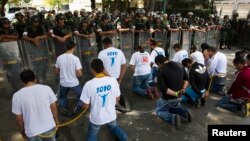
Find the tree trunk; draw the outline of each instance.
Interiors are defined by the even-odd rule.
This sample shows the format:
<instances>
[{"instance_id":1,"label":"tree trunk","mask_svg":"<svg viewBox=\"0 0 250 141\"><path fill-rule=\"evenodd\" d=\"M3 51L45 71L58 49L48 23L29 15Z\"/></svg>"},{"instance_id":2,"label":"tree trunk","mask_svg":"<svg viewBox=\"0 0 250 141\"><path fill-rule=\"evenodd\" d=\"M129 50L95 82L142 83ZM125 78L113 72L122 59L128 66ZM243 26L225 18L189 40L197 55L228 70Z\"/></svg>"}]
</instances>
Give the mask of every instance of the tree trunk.
<instances>
[{"instance_id":1,"label":"tree trunk","mask_svg":"<svg viewBox=\"0 0 250 141\"><path fill-rule=\"evenodd\" d=\"M2 0L2 2L0 4L0 17L4 17L5 15L5 9L4 11L5 4L9 1L7 0Z\"/></svg>"},{"instance_id":2,"label":"tree trunk","mask_svg":"<svg viewBox=\"0 0 250 141\"><path fill-rule=\"evenodd\" d=\"M96 1L95 0L91 0L91 8L94 9L96 8Z\"/></svg>"},{"instance_id":3,"label":"tree trunk","mask_svg":"<svg viewBox=\"0 0 250 141\"><path fill-rule=\"evenodd\" d=\"M147 11L145 12L155 11L155 0L144 0L145 11Z\"/></svg>"}]
</instances>

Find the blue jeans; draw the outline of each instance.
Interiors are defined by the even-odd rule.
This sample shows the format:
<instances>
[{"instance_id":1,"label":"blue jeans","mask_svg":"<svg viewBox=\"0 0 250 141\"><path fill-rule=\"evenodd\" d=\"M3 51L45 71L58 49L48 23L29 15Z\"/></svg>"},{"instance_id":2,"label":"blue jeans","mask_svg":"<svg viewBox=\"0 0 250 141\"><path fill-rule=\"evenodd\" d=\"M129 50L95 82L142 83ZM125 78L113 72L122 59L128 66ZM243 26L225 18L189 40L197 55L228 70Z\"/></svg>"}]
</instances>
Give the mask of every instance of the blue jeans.
<instances>
[{"instance_id":1,"label":"blue jeans","mask_svg":"<svg viewBox=\"0 0 250 141\"><path fill-rule=\"evenodd\" d=\"M151 71L152 77L152 81L154 81L154 80L157 75L158 69L160 68L156 67L152 67Z\"/></svg>"},{"instance_id":2,"label":"blue jeans","mask_svg":"<svg viewBox=\"0 0 250 141\"><path fill-rule=\"evenodd\" d=\"M226 109L233 112L236 112L242 109L241 108L239 105L231 103L230 101L231 97L229 96L225 96L220 100L218 101L216 106L218 106L222 108Z\"/></svg>"},{"instance_id":3,"label":"blue jeans","mask_svg":"<svg viewBox=\"0 0 250 141\"><path fill-rule=\"evenodd\" d=\"M182 95L181 100L182 98L182 102L184 102L184 103L190 100L192 103L199 99L199 97L200 99L202 95L198 93L197 93L190 87L186 89L185 94L187 95Z\"/></svg>"},{"instance_id":4,"label":"blue jeans","mask_svg":"<svg viewBox=\"0 0 250 141\"><path fill-rule=\"evenodd\" d=\"M176 115L177 114L185 118L187 118L187 110L183 108L180 104L180 100L178 99L164 100L160 98L157 102L157 108L156 112L157 116L161 118L163 120L171 124L173 124L174 118Z\"/></svg>"},{"instance_id":5,"label":"blue jeans","mask_svg":"<svg viewBox=\"0 0 250 141\"><path fill-rule=\"evenodd\" d=\"M107 123L108 128L109 128L114 135L120 140L118 141L127 141L128 137L127 133L122 129L118 126L116 120L113 121L109 123ZM99 131L102 126L103 125L96 125L90 122L89 121L88 129L88 133L87 137L88 135L87 141L98 141L98 135Z\"/></svg>"},{"instance_id":6,"label":"blue jeans","mask_svg":"<svg viewBox=\"0 0 250 141\"><path fill-rule=\"evenodd\" d=\"M225 82L226 78L224 77L215 77L217 76L213 77L211 85L211 91L215 93L222 92L226 91L225 90Z\"/></svg>"},{"instance_id":7,"label":"blue jeans","mask_svg":"<svg viewBox=\"0 0 250 141\"><path fill-rule=\"evenodd\" d=\"M27 137L27 141L56 141L55 136L55 134L53 137L49 138L42 138L38 136L31 137ZM44 136L49 135L53 132L54 132L54 129L55 128L51 129L48 131L41 134L42 135L46 135Z\"/></svg>"},{"instance_id":8,"label":"blue jeans","mask_svg":"<svg viewBox=\"0 0 250 141\"><path fill-rule=\"evenodd\" d=\"M80 99L81 94L82 90L82 87L79 85L78 85L74 87L64 87L60 85L60 93L58 99L59 97L58 101L60 106L65 107L67 107L67 102L68 104L67 99L67 95L69 91L70 90L71 90L76 94L78 102L77 101L77 106L82 106L83 103L82 102Z\"/></svg>"},{"instance_id":9,"label":"blue jeans","mask_svg":"<svg viewBox=\"0 0 250 141\"><path fill-rule=\"evenodd\" d=\"M133 80L132 89L133 92L142 96L146 96L147 95L146 90L147 89L150 87L149 84L149 82L151 78L151 74L146 74L148 75L133 76Z\"/></svg>"}]
</instances>

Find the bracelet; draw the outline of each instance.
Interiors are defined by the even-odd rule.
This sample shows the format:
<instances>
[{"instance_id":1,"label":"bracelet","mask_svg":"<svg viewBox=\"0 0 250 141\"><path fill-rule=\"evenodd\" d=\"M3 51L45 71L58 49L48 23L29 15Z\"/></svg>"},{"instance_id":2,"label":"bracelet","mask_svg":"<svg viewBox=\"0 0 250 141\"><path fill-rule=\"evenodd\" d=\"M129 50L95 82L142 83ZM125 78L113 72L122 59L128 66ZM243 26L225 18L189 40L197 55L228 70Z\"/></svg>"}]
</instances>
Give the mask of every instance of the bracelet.
<instances>
[{"instance_id":1,"label":"bracelet","mask_svg":"<svg viewBox=\"0 0 250 141\"><path fill-rule=\"evenodd\" d=\"M178 92L175 92L176 97L178 97Z\"/></svg>"}]
</instances>

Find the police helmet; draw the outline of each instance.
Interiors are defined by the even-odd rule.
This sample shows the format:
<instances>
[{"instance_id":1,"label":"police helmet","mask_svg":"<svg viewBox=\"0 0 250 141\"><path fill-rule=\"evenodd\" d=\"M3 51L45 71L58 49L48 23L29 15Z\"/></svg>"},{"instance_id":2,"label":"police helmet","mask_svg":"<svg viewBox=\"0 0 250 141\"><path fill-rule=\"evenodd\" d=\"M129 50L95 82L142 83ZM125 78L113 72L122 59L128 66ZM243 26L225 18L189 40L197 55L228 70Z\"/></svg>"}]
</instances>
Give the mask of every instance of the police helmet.
<instances>
[{"instance_id":1,"label":"police helmet","mask_svg":"<svg viewBox=\"0 0 250 141\"><path fill-rule=\"evenodd\" d=\"M66 19L65 18L65 17L63 13L58 13L55 17L56 22L57 21Z\"/></svg>"},{"instance_id":2,"label":"police helmet","mask_svg":"<svg viewBox=\"0 0 250 141\"><path fill-rule=\"evenodd\" d=\"M188 21L188 19L187 18L183 18L182 21L183 23L187 23Z\"/></svg>"},{"instance_id":3,"label":"police helmet","mask_svg":"<svg viewBox=\"0 0 250 141\"><path fill-rule=\"evenodd\" d=\"M31 23L35 22L39 22L39 16L38 15L34 15L30 17L30 19Z\"/></svg>"},{"instance_id":4,"label":"police helmet","mask_svg":"<svg viewBox=\"0 0 250 141\"><path fill-rule=\"evenodd\" d=\"M214 18L214 15L213 14L209 14L209 18Z\"/></svg>"},{"instance_id":5,"label":"police helmet","mask_svg":"<svg viewBox=\"0 0 250 141\"><path fill-rule=\"evenodd\" d=\"M205 21L202 17L201 19L200 17L199 22L204 22Z\"/></svg>"},{"instance_id":6,"label":"police helmet","mask_svg":"<svg viewBox=\"0 0 250 141\"><path fill-rule=\"evenodd\" d=\"M155 14L154 19L161 19L161 16L160 15L156 15Z\"/></svg>"},{"instance_id":7,"label":"police helmet","mask_svg":"<svg viewBox=\"0 0 250 141\"><path fill-rule=\"evenodd\" d=\"M176 18L176 15L175 14L171 14L170 17L171 18Z\"/></svg>"},{"instance_id":8,"label":"police helmet","mask_svg":"<svg viewBox=\"0 0 250 141\"><path fill-rule=\"evenodd\" d=\"M177 17L181 17L181 13L177 13L176 16Z\"/></svg>"},{"instance_id":9,"label":"police helmet","mask_svg":"<svg viewBox=\"0 0 250 141\"><path fill-rule=\"evenodd\" d=\"M43 12L37 12L36 14L40 19L44 19L45 16Z\"/></svg>"},{"instance_id":10,"label":"police helmet","mask_svg":"<svg viewBox=\"0 0 250 141\"><path fill-rule=\"evenodd\" d=\"M136 12L136 14L145 14L145 10L143 9L137 9Z\"/></svg>"},{"instance_id":11,"label":"police helmet","mask_svg":"<svg viewBox=\"0 0 250 141\"><path fill-rule=\"evenodd\" d=\"M227 18L229 18L229 15L224 15L224 19Z\"/></svg>"},{"instance_id":12,"label":"police helmet","mask_svg":"<svg viewBox=\"0 0 250 141\"><path fill-rule=\"evenodd\" d=\"M23 17L23 15L20 11L16 11L18 12L15 12L15 16L16 18L20 16Z\"/></svg>"},{"instance_id":13,"label":"police helmet","mask_svg":"<svg viewBox=\"0 0 250 141\"><path fill-rule=\"evenodd\" d=\"M234 11L233 16L238 17L239 15L239 13L238 12L235 12Z\"/></svg>"},{"instance_id":14,"label":"police helmet","mask_svg":"<svg viewBox=\"0 0 250 141\"><path fill-rule=\"evenodd\" d=\"M200 18L199 17L195 17L194 19L195 21L199 21Z\"/></svg>"},{"instance_id":15,"label":"police helmet","mask_svg":"<svg viewBox=\"0 0 250 141\"><path fill-rule=\"evenodd\" d=\"M9 19L5 17L1 17L0 20L0 25L2 28L3 24L9 24L10 23Z\"/></svg>"},{"instance_id":16,"label":"police helmet","mask_svg":"<svg viewBox=\"0 0 250 141\"><path fill-rule=\"evenodd\" d=\"M188 12L187 15L192 16L194 15L193 12Z\"/></svg>"},{"instance_id":17,"label":"police helmet","mask_svg":"<svg viewBox=\"0 0 250 141\"><path fill-rule=\"evenodd\" d=\"M81 19L80 24L81 25L84 23L88 23L89 21L90 20L86 17L85 17Z\"/></svg>"},{"instance_id":18,"label":"police helmet","mask_svg":"<svg viewBox=\"0 0 250 141\"><path fill-rule=\"evenodd\" d=\"M71 18L73 15L71 11L67 11L66 13L65 11L65 17L67 18Z\"/></svg>"},{"instance_id":19,"label":"police helmet","mask_svg":"<svg viewBox=\"0 0 250 141\"><path fill-rule=\"evenodd\" d=\"M106 13L104 13L101 17L101 19L102 21L111 19L110 15Z\"/></svg>"},{"instance_id":20,"label":"police helmet","mask_svg":"<svg viewBox=\"0 0 250 141\"><path fill-rule=\"evenodd\" d=\"M129 17L129 14L126 12L122 12L121 15L122 18L124 19Z\"/></svg>"}]
</instances>

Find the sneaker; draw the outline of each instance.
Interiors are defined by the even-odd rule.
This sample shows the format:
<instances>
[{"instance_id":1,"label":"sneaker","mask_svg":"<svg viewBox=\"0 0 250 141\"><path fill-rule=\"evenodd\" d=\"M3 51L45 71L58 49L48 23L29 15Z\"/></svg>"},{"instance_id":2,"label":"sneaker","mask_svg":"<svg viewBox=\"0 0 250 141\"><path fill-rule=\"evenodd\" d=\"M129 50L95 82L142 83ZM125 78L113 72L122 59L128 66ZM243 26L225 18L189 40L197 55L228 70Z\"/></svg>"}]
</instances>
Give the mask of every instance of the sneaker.
<instances>
[{"instance_id":1,"label":"sneaker","mask_svg":"<svg viewBox=\"0 0 250 141\"><path fill-rule=\"evenodd\" d=\"M155 97L150 88L149 87L146 91L147 95L152 99L155 99Z\"/></svg>"},{"instance_id":2,"label":"sneaker","mask_svg":"<svg viewBox=\"0 0 250 141\"><path fill-rule=\"evenodd\" d=\"M180 129L181 123L181 119L179 115L175 115L174 120L174 125L176 129Z\"/></svg>"},{"instance_id":3,"label":"sneaker","mask_svg":"<svg viewBox=\"0 0 250 141\"><path fill-rule=\"evenodd\" d=\"M157 87L156 88L155 86L151 88L152 93L153 91L154 96L156 99L160 98L160 94Z\"/></svg>"}]
</instances>

